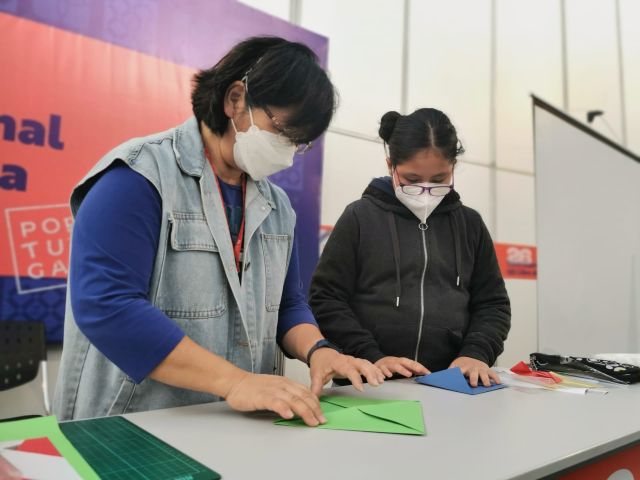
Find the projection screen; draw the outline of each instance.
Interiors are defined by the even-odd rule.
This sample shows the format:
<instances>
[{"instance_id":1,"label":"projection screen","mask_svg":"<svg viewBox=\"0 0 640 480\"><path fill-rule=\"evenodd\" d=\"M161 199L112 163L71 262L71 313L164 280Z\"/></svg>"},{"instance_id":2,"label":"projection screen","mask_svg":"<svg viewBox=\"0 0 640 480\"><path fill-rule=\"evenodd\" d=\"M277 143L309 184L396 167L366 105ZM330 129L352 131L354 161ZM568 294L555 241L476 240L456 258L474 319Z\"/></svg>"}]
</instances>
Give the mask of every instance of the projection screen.
<instances>
[{"instance_id":1,"label":"projection screen","mask_svg":"<svg viewBox=\"0 0 640 480\"><path fill-rule=\"evenodd\" d=\"M538 348L542 352L576 355L619 352L640 352L640 158L587 126L539 99L533 97L536 193L536 228L538 253Z\"/></svg>"}]
</instances>

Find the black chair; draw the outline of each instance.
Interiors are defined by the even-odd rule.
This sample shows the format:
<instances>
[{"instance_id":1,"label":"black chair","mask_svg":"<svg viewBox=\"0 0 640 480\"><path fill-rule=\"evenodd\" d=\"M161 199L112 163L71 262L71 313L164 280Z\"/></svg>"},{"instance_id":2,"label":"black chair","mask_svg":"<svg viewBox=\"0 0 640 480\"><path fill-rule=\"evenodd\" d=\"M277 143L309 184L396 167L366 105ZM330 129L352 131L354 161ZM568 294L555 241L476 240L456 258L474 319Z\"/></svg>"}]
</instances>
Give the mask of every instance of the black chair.
<instances>
[{"instance_id":1,"label":"black chair","mask_svg":"<svg viewBox=\"0 0 640 480\"><path fill-rule=\"evenodd\" d=\"M50 414L50 405L48 391L48 382L46 356L46 345L44 327L43 322L21 321L0 321L0 391L4 391L27 383L35 379L42 365L42 391L45 414Z\"/></svg>"}]
</instances>

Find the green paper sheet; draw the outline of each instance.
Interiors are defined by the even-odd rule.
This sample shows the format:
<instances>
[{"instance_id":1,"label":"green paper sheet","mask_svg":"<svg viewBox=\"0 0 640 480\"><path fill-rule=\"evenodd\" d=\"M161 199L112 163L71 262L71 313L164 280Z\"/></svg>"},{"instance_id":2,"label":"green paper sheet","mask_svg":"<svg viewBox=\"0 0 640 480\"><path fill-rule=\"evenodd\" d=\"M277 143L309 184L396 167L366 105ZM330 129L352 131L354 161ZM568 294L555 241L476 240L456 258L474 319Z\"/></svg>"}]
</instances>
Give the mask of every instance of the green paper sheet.
<instances>
[{"instance_id":1,"label":"green paper sheet","mask_svg":"<svg viewBox=\"0 0 640 480\"><path fill-rule=\"evenodd\" d=\"M55 416L48 416L16 421L0 422L0 442L16 440L22 440L47 437L60 453L76 471L80 477L86 480L99 480L99 477L63 434L59 427Z\"/></svg>"},{"instance_id":2,"label":"green paper sheet","mask_svg":"<svg viewBox=\"0 0 640 480\"><path fill-rule=\"evenodd\" d=\"M327 421L326 423L313 428L337 430L343 430L414 435L426 435L421 404L419 401L373 399L366 398L335 396L325 396L320 398L320 404ZM275 420L276 425L304 427L305 423L299 417L291 420Z\"/></svg>"}]
</instances>

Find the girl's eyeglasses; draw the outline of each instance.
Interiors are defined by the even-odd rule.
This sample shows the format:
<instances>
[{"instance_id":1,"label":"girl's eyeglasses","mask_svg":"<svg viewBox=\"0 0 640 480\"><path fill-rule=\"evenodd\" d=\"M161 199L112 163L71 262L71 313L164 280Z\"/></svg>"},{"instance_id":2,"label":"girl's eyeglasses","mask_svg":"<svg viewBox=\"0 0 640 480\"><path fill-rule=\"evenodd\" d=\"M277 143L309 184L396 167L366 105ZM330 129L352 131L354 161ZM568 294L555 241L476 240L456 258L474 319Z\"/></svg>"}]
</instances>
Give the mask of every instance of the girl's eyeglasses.
<instances>
[{"instance_id":1,"label":"girl's eyeglasses","mask_svg":"<svg viewBox=\"0 0 640 480\"><path fill-rule=\"evenodd\" d=\"M445 196L454 189L454 182L453 171L451 185L446 185L429 187L425 187L420 185L414 184L406 184L398 183L404 193L408 195L415 195L415 196L423 194L426 192L431 196L440 197Z\"/></svg>"}]
</instances>

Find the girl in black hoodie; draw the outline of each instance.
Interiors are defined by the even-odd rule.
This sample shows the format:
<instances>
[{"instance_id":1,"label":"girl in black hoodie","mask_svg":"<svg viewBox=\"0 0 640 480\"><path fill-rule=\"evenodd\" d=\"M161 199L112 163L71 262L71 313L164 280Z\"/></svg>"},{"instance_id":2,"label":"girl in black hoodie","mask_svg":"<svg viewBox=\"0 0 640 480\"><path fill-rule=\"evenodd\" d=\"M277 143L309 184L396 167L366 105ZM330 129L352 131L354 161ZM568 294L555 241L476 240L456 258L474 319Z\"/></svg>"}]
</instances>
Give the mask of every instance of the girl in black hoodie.
<instances>
[{"instance_id":1,"label":"girl in black hoodie","mask_svg":"<svg viewBox=\"0 0 640 480\"><path fill-rule=\"evenodd\" d=\"M473 385L499 383L499 377L490 368L502 351L510 326L510 304L489 233L479 213L463 205L454 187L454 166L463 150L458 140L456 130L446 115L438 110L424 107L407 116L391 111L382 116L379 134L384 142L390 176L372 180L361 198L348 206L338 221L325 247L311 284L310 303L323 335L348 354L372 361L389 378L397 374L407 377L458 366Z\"/></svg>"}]
</instances>

